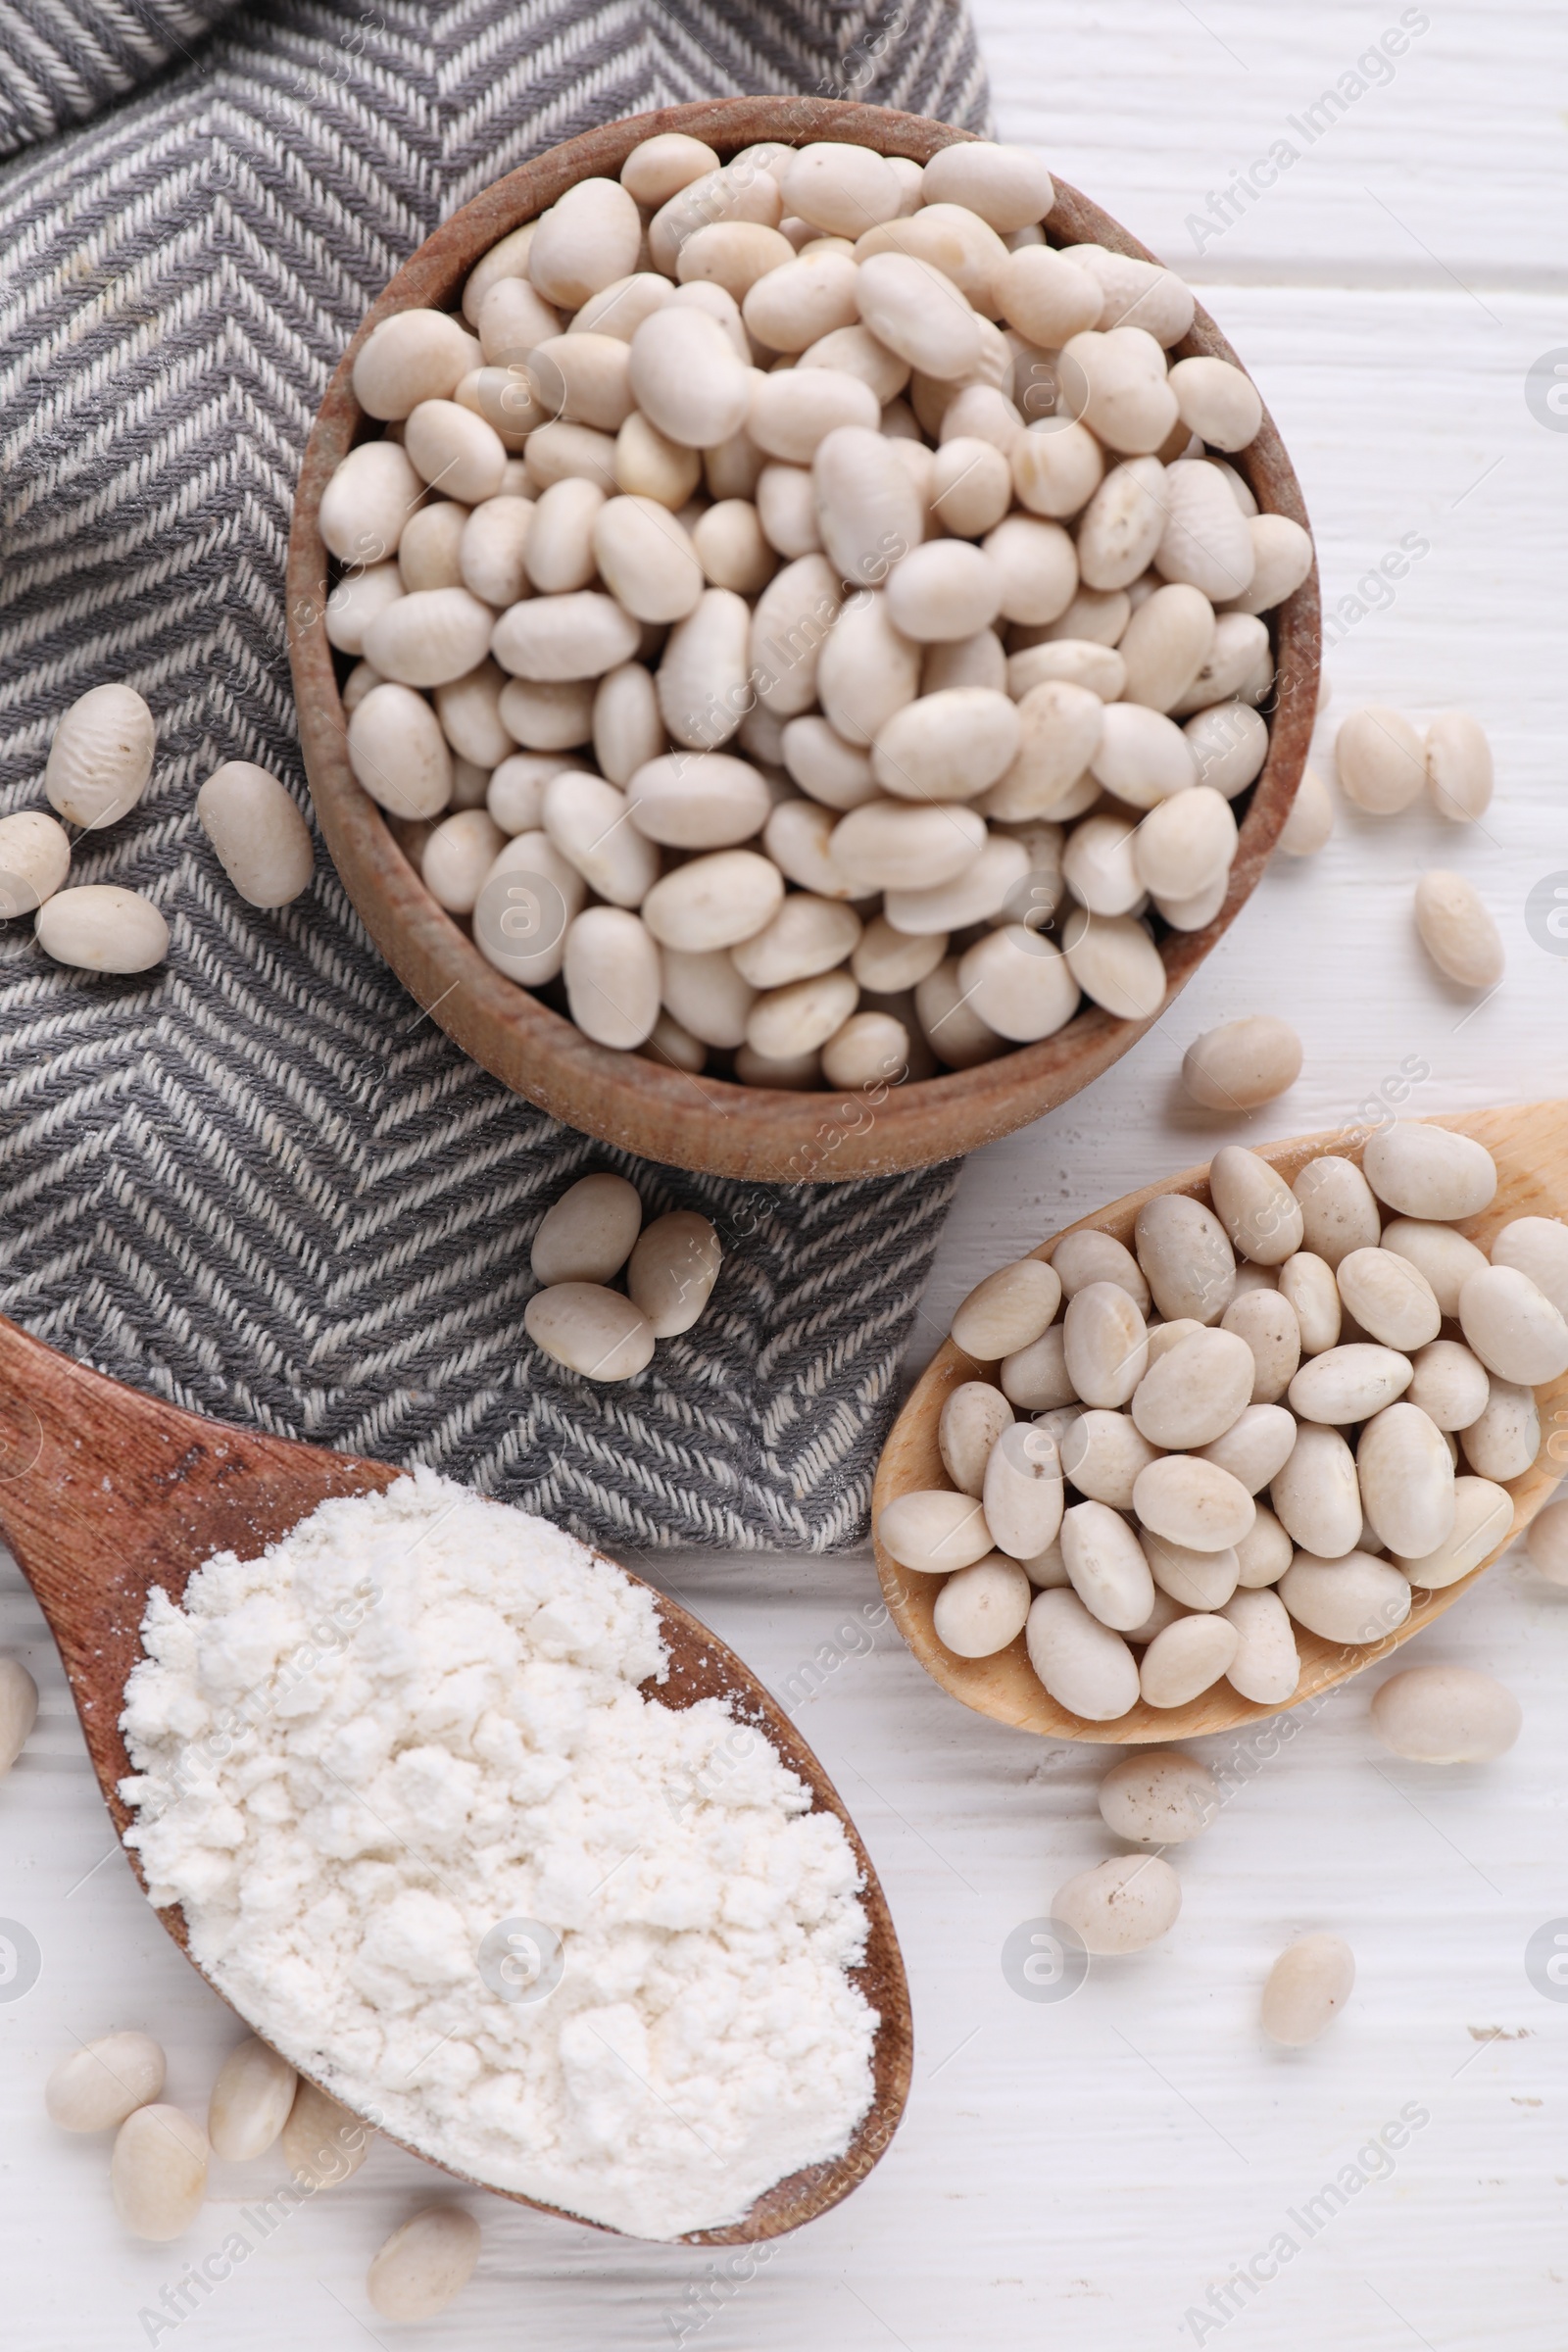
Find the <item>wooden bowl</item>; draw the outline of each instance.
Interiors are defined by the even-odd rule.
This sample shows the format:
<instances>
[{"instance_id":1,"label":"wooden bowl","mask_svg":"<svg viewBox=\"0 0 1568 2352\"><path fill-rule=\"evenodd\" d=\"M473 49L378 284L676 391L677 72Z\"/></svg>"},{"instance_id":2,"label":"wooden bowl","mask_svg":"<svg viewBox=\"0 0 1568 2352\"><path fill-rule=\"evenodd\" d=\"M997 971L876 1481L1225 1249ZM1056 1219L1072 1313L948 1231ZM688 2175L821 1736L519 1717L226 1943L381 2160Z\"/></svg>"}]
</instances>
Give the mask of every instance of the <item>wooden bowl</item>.
<instances>
[{"instance_id":1,"label":"wooden bowl","mask_svg":"<svg viewBox=\"0 0 1568 2352\"><path fill-rule=\"evenodd\" d=\"M1505 1541L1464 1578L1439 1591L1415 1591L1410 1616L1395 1633L1376 1644L1341 1645L1295 1626L1301 1669L1297 1692L1282 1704L1248 1701L1222 1680L1185 1706L1158 1710L1142 1702L1111 1722L1088 1722L1066 1711L1050 1696L1029 1663L1023 1636L992 1657L966 1661L948 1650L934 1634L933 1611L942 1577L911 1574L876 1544L877 1566L888 1607L914 1655L936 1682L964 1704L1004 1724L1054 1739L1124 1744L1183 1740L1229 1731L1297 1706L1387 1656L1451 1606L1514 1541L1557 1489L1568 1444L1568 1375L1537 1391L1544 1440L1536 1464L1506 1486L1516 1508ZM1568 1104L1552 1102L1425 1119L1472 1136L1492 1152L1498 1166L1498 1192L1486 1212L1455 1227L1485 1250L1504 1224L1523 1216L1568 1217ZM997 1365L976 1363L949 1339L928 1367L890 1435L879 1465L872 1504L873 1530L887 1504L907 1492L951 1486L937 1444L940 1410L954 1388L966 1381L997 1383ZM1126 1197L1064 1230L1100 1229L1132 1248L1134 1221L1144 1203L1161 1194L1186 1194L1210 1205L1206 1163ZM1309 1159L1330 1152L1359 1162L1367 1134L1339 1131L1253 1149L1291 1182ZM1049 1261L1061 1236L1057 1234L1032 1253Z\"/></svg>"},{"instance_id":2,"label":"wooden bowl","mask_svg":"<svg viewBox=\"0 0 1568 2352\"><path fill-rule=\"evenodd\" d=\"M426 239L373 306L332 378L302 462L288 559L289 645L305 765L320 828L349 896L377 946L407 988L463 1049L513 1090L569 1125L654 1161L738 1178L778 1181L844 1180L949 1160L1027 1123L1075 1095L1130 1049L1148 1026L1088 1006L1056 1035L974 1068L894 1088L874 1108L861 1099L749 1088L605 1049L489 965L458 922L440 908L399 848L385 815L354 780L346 756L346 724L330 647L320 624L329 565L318 523L320 495L336 466L368 426L352 393L351 367L368 333L390 314L410 306L455 307L467 272L498 239L541 212L582 176L616 175L630 149L658 131L685 130L726 154L758 141L850 140L921 162L967 133L925 118L852 103L807 98L736 98L663 109L605 125L556 147L493 184ZM1252 890L1289 812L1307 754L1318 692L1319 612L1316 571L1271 618L1278 675L1268 757L1250 796L1225 904L1203 931L1168 934L1161 943L1169 1002L1214 946ZM1258 437L1234 461L1263 509L1307 524L1301 492L1267 411ZM1092 241L1148 260L1148 250L1088 199L1059 181L1048 232L1056 243ZM1213 321L1200 309L1180 353L1237 357Z\"/></svg>"}]
</instances>

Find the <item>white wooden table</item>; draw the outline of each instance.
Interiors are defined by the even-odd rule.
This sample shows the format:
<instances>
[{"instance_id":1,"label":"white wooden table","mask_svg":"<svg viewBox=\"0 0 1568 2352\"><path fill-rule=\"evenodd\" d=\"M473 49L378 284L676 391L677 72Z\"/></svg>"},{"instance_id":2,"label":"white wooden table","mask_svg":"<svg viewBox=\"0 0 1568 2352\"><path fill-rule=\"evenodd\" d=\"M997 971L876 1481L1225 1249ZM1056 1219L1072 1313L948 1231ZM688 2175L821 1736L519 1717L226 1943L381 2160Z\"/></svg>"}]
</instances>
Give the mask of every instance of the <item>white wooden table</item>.
<instances>
[{"instance_id":1,"label":"white wooden table","mask_svg":"<svg viewBox=\"0 0 1568 2352\"><path fill-rule=\"evenodd\" d=\"M0 1913L25 1922L43 1948L42 1976L24 2000L0 2004L0 2169L8 2208L7 2340L78 2352L178 2339L182 2352L341 2352L367 2341L569 2352L701 2342L702 2352L924 2352L1011 2343L1109 2352L1225 2339L1226 2352L1334 2342L1359 2352L1561 2352L1568 2339L1568 2155L1562 2133L1568 2015L1526 1981L1523 1946L1538 1925L1567 1914L1568 1597L1510 1561L1405 1655L1485 1662L1520 1693L1527 1728L1497 1766L1437 1773L1395 1762L1369 1737L1366 1687L1351 1684L1282 1742L1198 1743L1238 1788L1207 1837L1179 1856L1185 1913L1163 1947L1097 1971L1064 2004L1025 2002L1002 1977L1001 1946L1067 1876L1112 1849L1093 1802L1105 1752L1014 1736L945 1699L881 1625L869 1562L704 1557L649 1564L782 1691L814 1659L821 1686L798 1716L858 1818L895 1910L914 1993L918 2054L908 2118L886 2160L848 2204L793 2240L736 2264L615 2241L477 2197L486 2239L478 2278L442 2322L402 2330L376 2319L363 2293L369 2254L438 2180L383 2147L352 2183L304 2208L210 2290L178 2284L281 2175L275 2159L215 2171L212 2203L178 2246L135 2245L114 2224L103 2143L55 2133L39 2108L43 2076L72 2036L141 2024L170 2049L170 2097L200 2112L233 2021L191 1976L116 1855L50 1642L14 1569L0 1581L0 1647L27 1659L43 1688L42 1723L0 1797ZM1259 379L1303 479L1331 608L1409 534L1426 545L1390 604L1343 624L1330 716L1372 698L1421 715L1460 702L1492 730L1502 785L1483 830L1346 815L1321 858L1270 872L1235 932L1151 1037L1089 1096L968 1163L910 1362L929 1352L968 1285L1076 1214L1227 1140L1341 1125L1414 1066L1416 1111L1564 1093L1565 962L1526 933L1528 891L1567 864L1561 563L1568 441L1526 408L1527 369L1568 338L1562 237L1568 21L1544 0L1372 8L1336 0L1125 0L1088 12L1039 0L977 0L1004 136L1027 139L1195 281ZM1251 1008L1286 1012L1304 1035L1307 1067L1292 1094L1242 1128L1200 1118L1176 1090L1181 1052L1199 1031ZM1507 985L1478 1011L1424 964L1409 920L1413 875L1430 862L1462 865L1493 904L1509 948ZM1319 1926L1348 1936L1359 1959L1355 1998L1321 2045L1296 2054L1264 2047L1255 2022L1260 1979L1286 1939ZM1300 156L1218 233L1210 198L1284 137ZM1327 108L1320 97L1401 20L1410 39L1390 79ZM1394 2158L1356 2155L1403 2114L1407 2140Z\"/></svg>"}]
</instances>

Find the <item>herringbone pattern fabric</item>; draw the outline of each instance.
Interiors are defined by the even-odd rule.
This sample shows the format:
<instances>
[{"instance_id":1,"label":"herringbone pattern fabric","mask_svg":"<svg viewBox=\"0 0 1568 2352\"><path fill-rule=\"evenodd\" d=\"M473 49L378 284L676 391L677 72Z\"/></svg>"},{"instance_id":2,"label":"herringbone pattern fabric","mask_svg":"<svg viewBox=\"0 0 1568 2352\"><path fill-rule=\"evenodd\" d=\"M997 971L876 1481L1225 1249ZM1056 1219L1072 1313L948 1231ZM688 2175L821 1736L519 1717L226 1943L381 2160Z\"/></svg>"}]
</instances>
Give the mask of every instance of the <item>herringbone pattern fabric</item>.
<instances>
[{"instance_id":1,"label":"herringbone pattern fabric","mask_svg":"<svg viewBox=\"0 0 1568 2352\"><path fill-rule=\"evenodd\" d=\"M258 760L304 793L283 650L282 569L293 483L312 416L352 327L409 250L475 189L544 146L623 112L735 90L826 89L981 123L986 98L966 18L944 0L906 0L892 11L638 0L474 0L356 10L297 0L219 18L222 0L0 0L0 149L22 149L0 174L0 808L37 806L52 724L86 686L119 676L145 693L160 724L154 786L130 820L78 848L73 880L117 879L156 897L173 930L168 967L142 980L94 979L47 965L24 922L0 927L0 1306L45 1339L114 1374L201 1409L349 1448L431 1463L607 1541L830 1548L859 1536L900 1351L951 1191L951 1171L844 1187L746 1188L629 1162L534 1112L466 1061L405 995L370 947L322 852L312 890L274 916L239 905L195 825L194 791L221 758ZM633 1175L650 1208L700 1206L726 1235L727 1264L710 1315L627 1387L599 1389L542 1363L520 1332L531 1230L567 1182L598 1164Z\"/></svg>"}]
</instances>

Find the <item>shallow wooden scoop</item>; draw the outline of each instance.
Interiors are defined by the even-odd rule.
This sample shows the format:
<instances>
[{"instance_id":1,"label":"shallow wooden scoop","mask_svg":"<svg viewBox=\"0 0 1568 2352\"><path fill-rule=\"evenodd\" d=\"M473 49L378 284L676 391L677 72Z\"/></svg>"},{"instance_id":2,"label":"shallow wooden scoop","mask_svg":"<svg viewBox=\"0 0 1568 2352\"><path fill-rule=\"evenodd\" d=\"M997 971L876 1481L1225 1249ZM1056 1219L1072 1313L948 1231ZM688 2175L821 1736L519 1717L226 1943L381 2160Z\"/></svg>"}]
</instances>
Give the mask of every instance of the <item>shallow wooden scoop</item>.
<instances>
[{"instance_id":1,"label":"shallow wooden scoop","mask_svg":"<svg viewBox=\"0 0 1568 2352\"><path fill-rule=\"evenodd\" d=\"M913 1653L935 1681L965 1704L1006 1724L1055 1739L1116 1743L1162 1741L1224 1732L1283 1711L1279 1704L1247 1701L1223 1679L1185 1706L1158 1710L1142 1702L1111 1722L1091 1723L1068 1712L1052 1699L1032 1670L1021 1634L1005 1650L985 1659L965 1660L949 1651L935 1636L932 1611L943 1578L909 1573L877 1544L877 1566L890 1611ZM1486 1250L1503 1224L1530 1214L1568 1219L1568 1102L1551 1102L1422 1119L1469 1135L1490 1150L1499 1170L1496 1196L1485 1213L1454 1228ZM1410 1616L1396 1632L1373 1645L1339 1645L1295 1626L1302 1670L1292 1707L1388 1655L1449 1607L1516 1539L1554 1490L1568 1459L1568 1375L1537 1392L1544 1432L1537 1464L1507 1487L1514 1499L1514 1520L1506 1540L1464 1578L1439 1591L1414 1591ZM976 1363L949 1339L928 1367L892 1431L880 1461L873 1498L873 1529L886 1505L907 1492L952 1486L941 1459L937 1431L942 1407L955 1386L977 1379L999 1386L997 1365ZM1145 1202L1161 1194L1181 1193L1209 1204L1206 1163L1121 1199L1065 1230L1098 1229L1132 1247L1135 1218ZM1368 1131L1338 1131L1252 1148L1291 1182L1309 1159L1330 1152L1360 1162ZM1061 1236L1057 1234L1032 1253L1049 1261Z\"/></svg>"},{"instance_id":2,"label":"shallow wooden scoop","mask_svg":"<svg viewBox=\"0 0 1568 2352\"><path fill-rule=\"evenodd\" d=\"M328 1497L385 1489L401 1474L395 1467L204 1420L82 1368L0 1318L0 1527L39 1601L60 1648L97 1776L118 1832L132 1819L117 1790L131 1768L119 1727L126 1679L141 1654L139 1631L149 1591L157 1585L178 1601L193 1571L219 1549L254 1558ZM814 1807L837 1815L859 1863L870 1929L866 1958L855 1979L881 2019L875 2041L873 2104L843 2158L798 2172L774 2185L734 2226L694 2233L686 2243L728 2243L768 2238L796 2229L835 2205L872 2169L898 2126L909 2085L912 2033L906 1981L888 1906L854 1824L815 1756L742 1661L688 1612L655 1592L669 1659L668 1679L648 1691L675 1709L714 1695L759 1728L813 1793ZM184 1914L175 1906L157 1914L189 1959Z\"/></svg>"}]
</instances>

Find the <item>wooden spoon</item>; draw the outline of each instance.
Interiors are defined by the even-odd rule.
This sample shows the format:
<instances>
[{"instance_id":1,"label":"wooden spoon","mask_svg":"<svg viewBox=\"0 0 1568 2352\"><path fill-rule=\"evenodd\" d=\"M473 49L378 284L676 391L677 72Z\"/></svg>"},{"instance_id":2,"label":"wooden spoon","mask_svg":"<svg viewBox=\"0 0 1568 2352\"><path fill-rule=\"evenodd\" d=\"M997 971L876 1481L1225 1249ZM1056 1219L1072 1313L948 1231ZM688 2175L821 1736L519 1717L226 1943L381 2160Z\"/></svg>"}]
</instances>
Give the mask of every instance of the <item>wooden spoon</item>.
<instances>
[{"instance_id":1,"label":"wooden spoon","mask_svg":"<svg viewBox=\"0 0 1568 2352\"><path fill-rule=\"evenodd\" d=\"M1279 1705L1247 1701L1223 1679L1185 1706L1157 1710L1141 1701L1113 1722L1090 1723L1064 1710L1050 1696L1030 1667L1023 1637L992 1657L969 1661L952 1654L935 1636L932 1611L943 1578L905 1571L878 1544L875 1558L889 1609L917 1659L943 1688L977 1711L1049 1738L1117 1743L1164 1741L1224 1732L1283 1711ZM1568 1219L1568 1103L1548 1102L1429 1118L1421 1122L1461 1131L1486 1146L1498 1165L1498 1192L1485 1213L1455 1228L1486 1250L1502 1225L1529 1214ZM1448 1608L1515 1540L1553 1492L1568 1457L1568 1375L1537 1391L1544 1440L1536 1465L1508 1485L1515 1515L1507 1538L1468 1575L1440 1591L1414 1591L1410 1616L1396 1632L1373 1645L1341 1645L1295 1627L1302 1672L1291 1707L1381 1660ZM974 1380L998 1385L998 1366L978 1363L949 1340L928 1367L896 1424L881 1458L873 1495L873 1528L887 1504L909 1491L951 1487L937 1445L940 1412L954 1387ZM1125 1197L1066 1230L1100 1229L1131 1248L1137 1212L1157 1195L1181 1193L1209 1203L1206 1163ZM1252 1148L1291 1182L1308 1160L1328 1152L1359 1162L1369 1130L1342 1130ZM1033 1254L1049 1261L1062 1235L1043 1243Z\"/></svg>"},{"instance_id":2,"label":"wooden spoon","mask_svg":"<svg viewBox=\"0 0 1568 2352\"><path fill-rule=\"evenodd\" d=\"M396 1467L213 1422L140 1394L72 1362L0 1317L0 1526L57 1640L102 1791L122 1837L132 1819L117 1788L131 1768L119 1726L126 1678L141 1655L139 1631L149 1592L159 1586L177 1603L193 1571L219 1549L254 1558L328 1497L383 1490L402 1474ZM797 2172L772 2186L734 2225L692 2233L685 2242L712 2245L765 2239L794 2230L834 2206L872 2169L898 2127L909 2085L913 2031L903 1962L886 1900L854 1824L815 1756L742 1661L687 1611L654 1592L670 1661L667 1681L645 1687L666 1706L684 1708L707 1696L724 1699L760 1731L813 1793L814 1807L837 1815L858 1861L869 1923L868 1954L854 1978L880 2019L875 2040L873 2103L843 2157ZM190 1959L183 1913L175 1906L157 1915ZM565 2220L583 2219L506 2189L491 2190Z\"/></svg>"}]
</instances>

